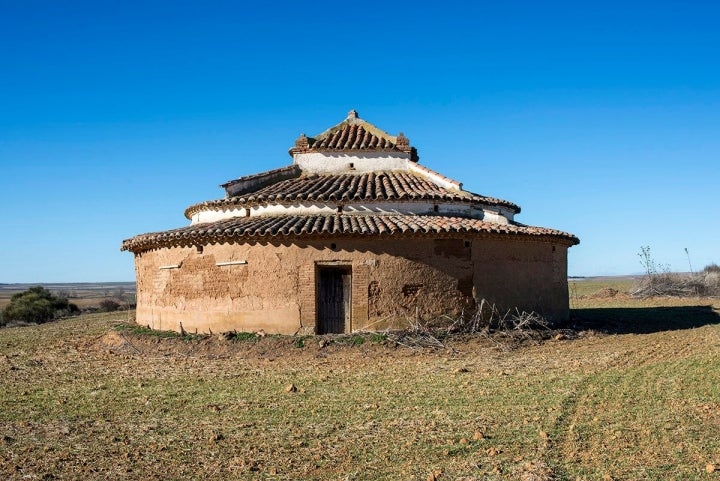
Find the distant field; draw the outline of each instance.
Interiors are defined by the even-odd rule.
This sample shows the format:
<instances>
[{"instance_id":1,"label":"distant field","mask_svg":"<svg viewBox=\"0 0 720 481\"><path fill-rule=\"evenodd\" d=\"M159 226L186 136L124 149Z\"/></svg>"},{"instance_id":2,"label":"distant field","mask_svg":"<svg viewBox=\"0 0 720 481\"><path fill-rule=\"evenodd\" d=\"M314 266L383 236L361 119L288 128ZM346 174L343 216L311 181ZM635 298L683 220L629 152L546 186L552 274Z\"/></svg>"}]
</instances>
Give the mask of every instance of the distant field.
<instances>
[{"instance_id":1,"label":"distant field","mask_svg":"<svg viewBox=\"0 0 720 481\"><path fill-rule=\"evenodd\" d=\"M611 288L626 293L641 276L615 276L613 277L602 277L572 278L568 279L569 290L571 297L588 296L596 293L604 289Z\"/></svg>"},{"instance_id":2,"label":"distant field","mask_svg":"<svg viewBox=\"0 0 720 481\"><path fill-rule=\"evenodd\" d=\"M43 325L0 330L0 479L104 479L431 480L711 480L720 476L720 300L703 298L635 300L623 295L596 298L575 296L573 318L576 330L544 342L513 348L479 337L446 340L444 349L412 349L388 343L382 335L338 339L321 348L317 338L267 337L231 342L217 337L163 337L137 332L118 314L91 315Z\"/></svg>"},{"instance_id":3,"label":"distant field","mask_svg":"<svg viewBox=\"0 0 720 481\"><path fill-rule=\"evenodd\" d=\"M23 291L35 285L42 285L56 294L64 295L80 307L96 306L101 300L120 294L134 298L136 286L134 282L118 282L116 283L47 283L25 284L0 284L0 308L7 304L13 294ZM637 277L631 276L619 276L617 277L593 277L568 279L568 284L571 298L593 295L604 288L610 287L624 293L631 288Z\"/></svg>"},{"instance_id":4,"label":"distant field","mask_svg":"<svg viewBox=\"0 0 720 481\"><path fill-rule=\"evenodd\" d=\"M77 305L82 309L88 307L97 306L102 299L121 297L128 299L134 300L136 287L135 282L112 282L110 283L45 283L23 284L0 284L0 309L9 303L13 294L24 291L33 286L40 285L48 289L55 294L64 296Z\"/></svg>"}]
</instances>

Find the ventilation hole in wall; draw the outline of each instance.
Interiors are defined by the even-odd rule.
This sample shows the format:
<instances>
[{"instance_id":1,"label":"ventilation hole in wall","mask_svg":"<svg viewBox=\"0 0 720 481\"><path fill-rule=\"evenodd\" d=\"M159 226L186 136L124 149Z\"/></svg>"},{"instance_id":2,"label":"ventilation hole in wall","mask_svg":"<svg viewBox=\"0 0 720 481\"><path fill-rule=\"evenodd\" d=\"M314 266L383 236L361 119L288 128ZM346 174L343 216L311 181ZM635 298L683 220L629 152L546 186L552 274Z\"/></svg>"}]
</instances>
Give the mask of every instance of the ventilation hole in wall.
<instances>
[{"instance_id":1,"label":"ventilation hole in wall","mask_svg":"<svg viewBox=\"0 0 720 481\"><path fill-rule=\"evenodd\" d=\"M251 213L249 208L246 208L245 211L245 215L246 217L250 217Z\"/></svg>"},{"instance_id":2,"label":"ventilation hole in wall","mask_svg":"<svg viewBox=\"0 0 720 481\"><path fill-rule=\"evenodd\" d=\"M416 296L423 286L423 284L407 284L403 286L402 291L403 295L406 297Z\"/></svg>"},{"instance_id":3,"label":"ventilation hole in wall","mask_svg":"<svg viewBox=\"0 0 720 481\"><path fill-rule=\"evenodd\" d=\"M553 245L552 248L552 252L555 252L556 250L556 246Z\"/></svg>"},{"instance_id":4,"label":"ventilation hole in wall","mask_svg":"<svg viewBox=\"0 0 720 481\"><path fill-rule=\"evenodd\" d=\"M338 205L337 208L337 214L342 214L343 210L343 206L342 205Z\"/></svg>"},{"instance_id":5,"label":"ventilation hole in wall","mask_svg":"<svg viewBox=\"0 0 720 481\"><path fill-rule=\"evenodd\" d=\"M354 163L350 163L349 162L348 167L350 170L354 170L355 168Z\"/></svg>"},{"instance_id":6,"label":"ventilation hole in wall","mask_svg":"<svg viewBox=\"0 0 720 481\"><path fill-rule=\"evenodd\" d=\"M464 245L467 249L468 248L471 246L471 242L467 240L465 242L464 240Z\"/></svg>"},{"instance_id":7,"label":"ventilation hole in wall","mask_svg":"<svg viewBox=\"0 0 720 481\"><path fill-rule=\"evenodd\" d=\"M468 297L472 297L473 285L473 280L472 276L464 278L458 279L458 290L463 296Z\"/></svg>"},{"instance_id":8,"label":"ventilation hole in wall","mask_svg":"<svg viewBox=\"0 0 720 481\"><path fill-rule=\"evenodd\" d=\"M335 243L331 243L330 248L331 246L331 249L335 250L337 247Z\"/></svg>"},{"instance_id":9,"label":"ventilation hole in wall","mask_svg":"<svg viewBox=\"0 0 720 481\"><path fill-rule=\"evenodd\" d=\"M379 284L377 281L373 281L369 283L368 288L368 298L371 299L379 296L380 292Z\"/></svg>"},{"instance_id":10,"label":"ventilation hole in wall","mask_svg":"<svg viewBox=\"0 0 720 481\"><path fill-rule=\"evenodd\" d=\"M382 314L379 304L380 298L381 290L377 281L371 281L368 286L368 312L370 317L376 317Z\"/></svg>"},{"instance_id":11,"label":"ventilation hole in wall","mask_svg":"<svg viewBox=\"0 0 720 481\"><path fill-rule=\"evenodd\" d=\"M433 211L435 212L439 212L439 205L435 204L433 207Z\"/></svg>"},{"instance_id":12,"label":"ventilation hole in wall","mask_svg":"<svg viewBox=\"0 0 720 481\"><path fill-rule=\"evenodd\" d=\"M196 248L196 252L199 254L203 253L204 247L201 245L197 245Z\"/></svg>"}]
</instances>

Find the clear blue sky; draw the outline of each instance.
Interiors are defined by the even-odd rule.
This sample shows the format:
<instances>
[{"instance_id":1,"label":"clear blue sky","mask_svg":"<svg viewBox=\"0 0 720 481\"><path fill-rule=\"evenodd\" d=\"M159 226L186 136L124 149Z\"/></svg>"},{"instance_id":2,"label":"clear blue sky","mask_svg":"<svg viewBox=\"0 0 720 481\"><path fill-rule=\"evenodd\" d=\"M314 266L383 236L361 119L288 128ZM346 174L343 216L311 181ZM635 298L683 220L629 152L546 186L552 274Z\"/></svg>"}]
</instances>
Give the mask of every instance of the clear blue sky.
<instances>
[{"instance_id":1,"label":"clear blue sky","mask_svg":"<svg viewBox=\"0 0 720 481\"><path fill-rule=\"evenodd\" d=\"M570 275L628 274L641 271L637 252L649 244L656 260L678 270L688 270L687 247L694 269L720 260L720 167L720 8L718 2L530 2L335 2L39 1L0 1L0 282L117 281L134 280L133 255L118 251L122 240L136 234L185 226L184 209L190 204L223 196L218 184L237 177L289 164L287 150L300 133L316 134L342 120L350 108L389 133L404 132L419 151L421 164L464 182L466 189L512 201L524 208L518 221L570 231L582 241L569 252Z\"/></svg>"}]
</instances>

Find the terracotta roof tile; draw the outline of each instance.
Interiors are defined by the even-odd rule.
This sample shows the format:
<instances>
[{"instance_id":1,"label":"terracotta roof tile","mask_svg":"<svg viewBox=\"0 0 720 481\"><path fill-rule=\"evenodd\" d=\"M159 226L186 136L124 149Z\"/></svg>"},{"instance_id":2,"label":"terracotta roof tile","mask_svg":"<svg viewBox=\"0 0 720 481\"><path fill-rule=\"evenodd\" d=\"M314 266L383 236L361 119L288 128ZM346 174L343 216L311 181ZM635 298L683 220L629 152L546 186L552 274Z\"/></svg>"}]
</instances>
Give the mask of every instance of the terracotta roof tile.
<instances>
[{"instance_id":1,"label":"terracotta roof tile","mask_svg":"<svg viewBox=\"0 0 720 481\"><path fill-rule=\"evenodd\" d=\"M410 146L409 139L401 133L397 136L393 136L364 120L360 119L356 111L352 110L344 121L314 137L308 137L303 134L296 140L294 147L289 150L291 154L310 151L391 151L410 153L413 160L418 161L416 148Z\"/></svg>"},{"instance_id":2,"label":"terracotta roof tile","mask_svg":"<svg viewBox=\"0 0 720 481\"><path fill-rule=\"evenodd\" d=\"M381 137L369 131L362 125L350 125L346 124L341 128L333 132L329 135L323 138L308 138L309 148L315 150L379 150L394 149L395 145L390 139Z\"/></svg>"},{"instance_id":3,"label":"terracotta roof tile","mask_svg":"<svg viewBox=\"0 0 720 481\"><path fill-rule=\"evenodd\" d=\"M519 206L510 202L461 190L446 189L418 175L405 171L393 171L389 172L372 172L359 174L307 175L280 181L243 195L204 202L190 206L184 213L189 219L193 213L206 208L219 208L230 206L263 204L270 202L286 202L309 201L325 202L330 201L376 201L399 200L455 201L477 203L487 205L508 207L516 212L520 211Z\"/></svg>"},{"instance_id":4,"label":"terracotta roof tile","mask_svg":"<svg viewBox=\"0 0 720 481\"><path fill-rule=\"evenodd\" d=\"M275 237L296 236L308 238L336 235L361 236L425 235L468 234L481 234L517 236L557 240L571 245L578 244L579 240L571 234L552 229L514 224L503 225L472 218L425 215L330 215L326 216L273 216L237 217L212 223L192 225L177 229L140 235L124 241L120 250L139 252L161 246L178 245L192 245L198 243L235 241Z\"/></svg>"}]
</instances>

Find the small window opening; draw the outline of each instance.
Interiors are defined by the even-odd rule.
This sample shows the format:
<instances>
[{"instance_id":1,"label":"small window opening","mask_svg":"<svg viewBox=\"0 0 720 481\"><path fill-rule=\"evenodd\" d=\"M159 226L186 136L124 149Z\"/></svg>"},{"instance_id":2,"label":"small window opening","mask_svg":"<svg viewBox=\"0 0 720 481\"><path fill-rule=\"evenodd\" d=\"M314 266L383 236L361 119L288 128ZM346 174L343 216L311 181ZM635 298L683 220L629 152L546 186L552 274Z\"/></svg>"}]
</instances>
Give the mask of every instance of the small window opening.
<instances>
[{"instance_id":1,"label":"small window opening","mask_svg":"<svg viewBox=\"0 0 720 481\"><path fill-rule=\"evenodd\" d=\"M438 211L439 213L439 205L435 204L433 207L433 211L437 213Z\"/></svg>"},{"instance_id":2,"label":"small window opening","mask_svg":"<svg viewBox=\"0 0 720 481\"><path fill-rule=\"evenodd\" d=\"M201 245L197 245L196 248L196 253L200 254L204 253L203 252L204 247Z\"/></svg>"},{"instance_id":3,"label":"small window opening","mask_svg":"<svg viewBox=\"0 0 720 481\"><path fill-rule=\"evenodd\" d=\"M337 247L335 243L331 243L330 248L331 246L331 249L335 250Z\"/></svg>"},{"instance_id":4,"label":"small window opening","mask_svg":"<svg viewBox=\"0 0 720 481\"><path fill-rule=\"evenodd\" d=\"M342 214L343 212L343 207L342 205L338 205L337 208L337 214Z\"/></svg>"},{"instance_id":5,"label":"small window opening","mask_svg":"<svg viewBox=\"0 0 720 481\"><path fill-rule=\"evenodd\" d=\"M553 244L552 248L552 252L555 252L556 250L556 248Z\"/></svg>"},{"instance_id":6,"label":"small window opening","mask_svg":"<svg viewBox=\"0 0 720 481\"><path fill-rule=\"evenodd\" d=\"M471 246L471 242L467 240L464 241L464 245L467 249L468 248Z\"/></svg>"},{"instance_id":7,"label":"small window opening","mask_svg":"<svg viewBox=\"0 0 720 481\"><path fill-rule=\"evenodd\" d=\"M250 208L246 208L245 211L245 217L250 217L251 213Z\"/></svg>"},{"instance_id":8,"label":"small window opening","mask_svg":"<svg viewBox=\"0 0 720 481\"><path fill-rule=\"evenodd\" d=\"M354 162L353 164L352 162L348 164L348 168L351 170L354 170L355 169Z\"/></svg>"}]
</instances>

